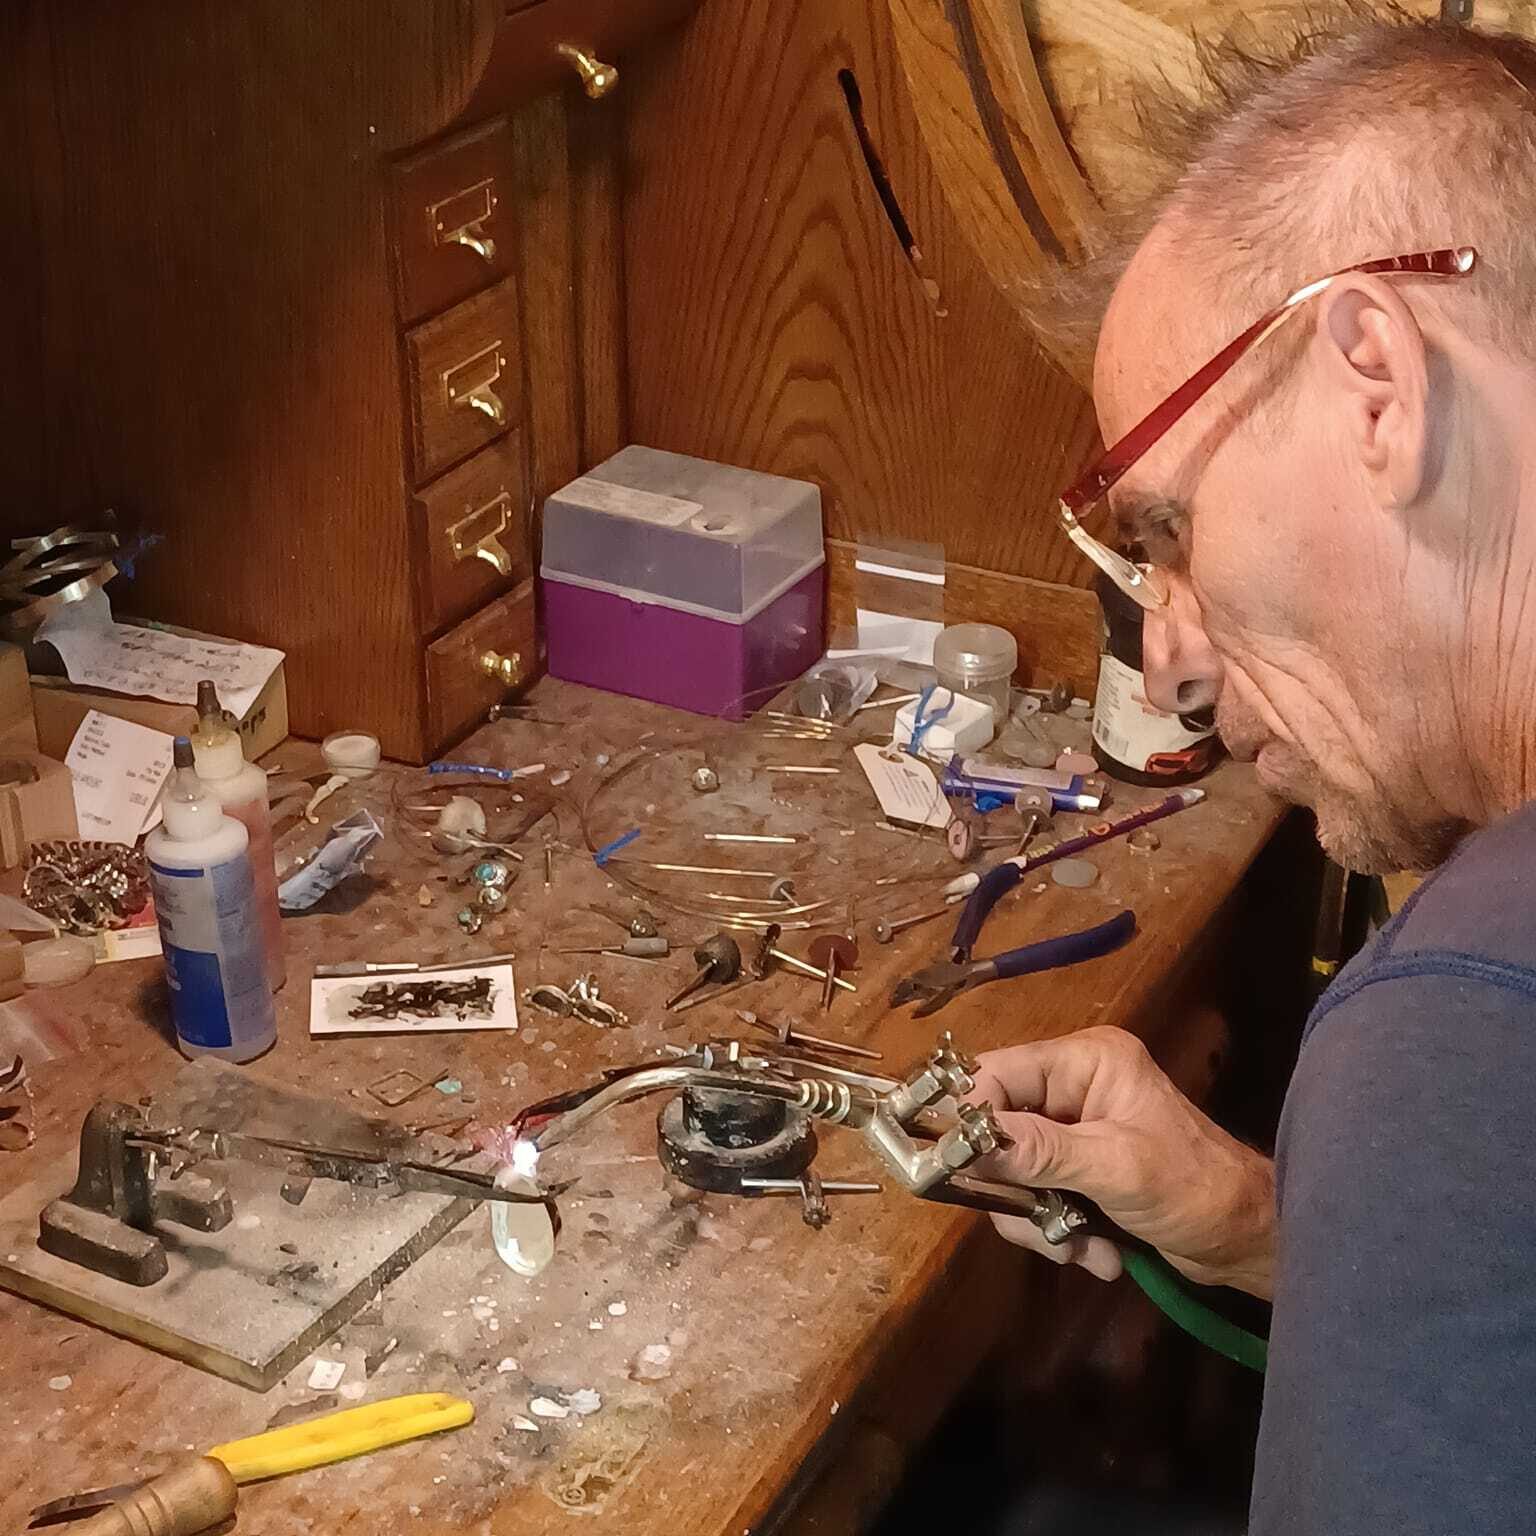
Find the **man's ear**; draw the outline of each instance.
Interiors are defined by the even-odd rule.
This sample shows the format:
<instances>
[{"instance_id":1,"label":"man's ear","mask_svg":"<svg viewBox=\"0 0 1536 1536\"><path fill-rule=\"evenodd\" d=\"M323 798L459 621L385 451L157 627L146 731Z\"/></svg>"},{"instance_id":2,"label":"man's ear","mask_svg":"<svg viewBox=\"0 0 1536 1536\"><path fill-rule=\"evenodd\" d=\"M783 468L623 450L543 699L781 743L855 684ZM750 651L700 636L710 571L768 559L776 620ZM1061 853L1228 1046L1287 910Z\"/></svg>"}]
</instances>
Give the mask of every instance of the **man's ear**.
<instances>
[{"instance_id":1,"label":"man's ear","mask_svg":"<svg viewBox=\"0 0 1536 1536\"><path fill-rule=\"evenodd\" d=\"M1412 312L1391 285L1377 278L1356 276L1341 279L1320 296L1314 347L1326 381L1336 392L1350 440L1383 505L1400 508L1412 503L1424 489L1430 450L1428 420L1428 377L1425 341Z\"/></svg>"}]
</instances>

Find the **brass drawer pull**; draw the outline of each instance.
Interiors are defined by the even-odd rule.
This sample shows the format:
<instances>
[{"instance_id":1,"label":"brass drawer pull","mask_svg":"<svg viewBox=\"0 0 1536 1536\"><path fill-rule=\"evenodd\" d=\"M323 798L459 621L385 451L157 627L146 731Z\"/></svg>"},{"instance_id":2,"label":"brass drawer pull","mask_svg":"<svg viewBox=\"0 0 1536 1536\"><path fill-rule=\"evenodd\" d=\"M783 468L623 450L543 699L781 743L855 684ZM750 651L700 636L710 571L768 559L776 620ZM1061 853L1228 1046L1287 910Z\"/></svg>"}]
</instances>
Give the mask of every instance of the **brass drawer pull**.
<instances>
[{"instance_id":1,"label":"brass drawer pull","mask_svg":"<svg viewBox=\"0 0 1536 1536\"><path fill-rule=\"evenodd\" d=\"M484 414L498 426L506 425L506 409L494 386L499 380L504 366L501 341L497 340L467 359L442 373L441 380L447 402L452 407L467 406Z\"/></svg>"},{"instance_id":2,"label":"brass drawer pull","mask_svg":"<svg viewBox=\"0 0 1536 1536\"><path fill-rule=\"evenodd\" d=\"M515 687L521 680L521 657L519 652L504 656L490 649L481 653L478 659L479 670L508 689Z\"/></svg>"},{"instance_id":3,"label":"brass drawer pull","mask_svg":"<svg viewBox=\"0 0 1536 1536\"><path fill-rule=\"evenodd\" d=\"M488 502L472 511L446 529L455 562L471 559L481 559L492 565L501 577L512 575L513 565L512 556L500 541L511 521L512 500L510 494L504 491Z\"/></svg>"},{"instance_id":4,"label":"brass drawer pull","mask_svg":"<svg viewBox=\"0 0 1536 1536\"><path fill-rule=\"evenodd\" d=\"M432 232L433 243L440 246L455 244L471 250L489 265L494 263L497 252L496 240L486 233L485 227L492 217L497 206L494 176L428 206L426 213Z\"/></svg>"},{"instance_id":5,"label":"brass drawer pull","mask_svg":"<svg viewBox=\"0 0 1536 1536\"><path fill-rule=\"evenodd\" d=\"M615 66L602 62L588 51L573 44L565 43L557 46L556 52L571 63L582 83L584 91L590 99L597 100L607 96L617 83L619 72Z\"/></svg>"}]
</instances>

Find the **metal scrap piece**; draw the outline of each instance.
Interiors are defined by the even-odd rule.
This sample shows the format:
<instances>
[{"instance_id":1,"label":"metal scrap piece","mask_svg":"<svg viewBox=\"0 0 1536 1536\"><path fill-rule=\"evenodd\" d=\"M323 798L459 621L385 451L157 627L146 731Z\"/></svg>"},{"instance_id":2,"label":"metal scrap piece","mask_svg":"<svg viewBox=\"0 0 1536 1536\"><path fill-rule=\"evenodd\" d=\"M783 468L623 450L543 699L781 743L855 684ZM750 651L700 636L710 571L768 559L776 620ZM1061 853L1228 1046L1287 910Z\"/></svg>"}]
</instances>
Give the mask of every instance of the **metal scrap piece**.
<instances>
[{"instance_id":1,"label":"metal scrap piece","mask_svg":"<svg viewBox=\"0 0 1536 1536\"><path fill-rule=\"evenodd\" d=\"M121 929L149 903L148 864L142 852L123 844L90 841L56 840L33 845L28 851L22 898L28 906L70 932L90 937L103 929Z\"/></svg>"},{"instance_id":2,"label":"metal scrap piece","mask_svg":"<svg viewBox=\"0 0 1536 1536\"><path fill-rule=\"evenodd\" d=\"M430 1078L422 1078L404 1068L383 1076L366 1086L366 1091L380 1103L388 1107L398 1107L408 1102L443 1078L445 1074L441 1072Z\"/></svg>"},{"instance_id":3,"label":"metal scrap piece","mask_svg":"<svg viewBox=\"0 0 1536 1536\"><path fill-rule=\"evenodd\" d=\"M375 982L359 994L358 1004L348 1011L351 1018L392 1020L402 1018L436 1019L452 1015L460 1019L491 1017L494 987L490 977L481 976L462 981L423 980Z\"/></svg>"},{"instance_id":4,"label":"metal scrap piece","mask_svg":"<svg viewBox=\"0 0 1536 1536\"><path fill-rule=\"evenodd\" d=\"M18 1151L32 1145L34 1138L32 1097L25 1064L21 1056L17 1054L8 1065L0 1066L0 1151Z\"/></svg>"},{"instance_id":5,"label":"metal scrap piece","mask_svg":"<svg viewBox=\"0 0 1536 1536\"><path fill-rule=\"evenodd\" d=\"M601 1028L625 1027L629 1022L628 1016L600 996L600 989L595 975L579 976L564 988L552 983L542 983L523 993L524 1001L558 1017L578 1017Z\"/></svg>"}]
</instances>

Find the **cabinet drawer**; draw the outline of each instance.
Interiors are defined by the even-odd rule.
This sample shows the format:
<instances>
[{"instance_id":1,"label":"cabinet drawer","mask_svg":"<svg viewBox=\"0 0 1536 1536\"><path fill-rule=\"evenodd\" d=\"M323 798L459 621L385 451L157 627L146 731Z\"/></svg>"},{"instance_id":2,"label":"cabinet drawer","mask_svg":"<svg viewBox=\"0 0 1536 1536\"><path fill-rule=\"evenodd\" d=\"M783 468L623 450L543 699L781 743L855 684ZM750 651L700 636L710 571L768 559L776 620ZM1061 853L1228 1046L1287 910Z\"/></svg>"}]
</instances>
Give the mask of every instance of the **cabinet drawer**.
<instances>
[{"instance_id":1,"label":"cabinet drawer","mask_svg":"<svg viewBox=\"0 0 1536 1536\"><path fill-rule=\"evenodd\" d=\"M528 579L532 575L528 534L528 502L525 439L521 428L513 428L505 437L418 492L412 499L412 518L417 546L415 558L425 627L433 632L464 617L507 588Z\"/></svg>"},{"instance_id":2,"label":"cabinet drawer","mask_svg":"<svg viewBox=\"0 0 1536 1536\"><path fill-rule=\"evenodd\" d=\"M522 417L522 385L517 288L510 279L410 331L405 338L407 382L411 405L413 482L418 487L503 434Z\"/></svg>"},{"instance_id":3,"label":"cabinet drawer","mask_svg":"<svg viewBox=\"0 0 1536 1536\"><path fill-rule=\"evenodd\" d=\"M392 174L392 240L398 310L402 323L408 325L441 311L514 272L512 137L506 121L496 121L440 142L396 164Z\"/></svg>"},{"instance_id":4,"label":"cabinet drawer","mask_svg":"<svg viewBox=\"0 0 1536 1536\"><path fill-rule=\"evenodd\" d=\"M531 682L539 671L536 643L534 584L530 579L427 647L425 657L428 742L438 749L482 722L489 708L503 699L511 688ZM515 665L507 669L512 680L490 670L516 657Z\"/></svg>"}]
</instances>

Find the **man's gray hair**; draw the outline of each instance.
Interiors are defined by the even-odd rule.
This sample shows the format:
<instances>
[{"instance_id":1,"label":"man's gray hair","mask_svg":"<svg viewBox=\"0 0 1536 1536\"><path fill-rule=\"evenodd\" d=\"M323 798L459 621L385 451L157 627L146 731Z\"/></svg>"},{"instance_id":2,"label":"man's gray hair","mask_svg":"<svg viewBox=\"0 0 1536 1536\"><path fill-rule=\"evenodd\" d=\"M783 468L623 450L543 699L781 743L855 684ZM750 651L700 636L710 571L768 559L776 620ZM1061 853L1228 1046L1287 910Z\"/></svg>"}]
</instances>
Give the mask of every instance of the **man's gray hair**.
<instances>
[{"instance_id":1,"label":"man's gray hair","mask_svg":"<svg viewBox=\"0 0 1536 1536\"><path fill-rule=\"evenodd\" d=\"M1048 345L1078 377L1090 376L1092 347L1110 292L1134 247L1158 223L1189 258L1189 282L1213 328L1212 349L1298 285L1360 260L1446 246L1475 245L1480 263L1474 276L1436 294L1465 330L1513 354L1536 359L1536 45L1521 38L1412 17L1396 10L1350 4L1331 8L1264 49L1225 43L1202 48L1202 82L1196 96L1162 93L1141 115L1166 171L1162 187L1107 222L1087 263L1044 284L1038 316Z\"/></svg>"}]
</instances>

